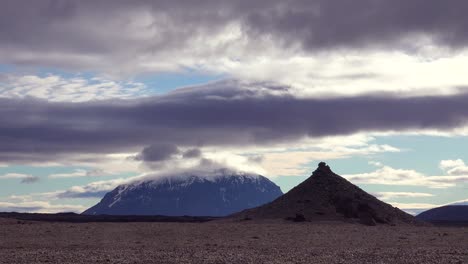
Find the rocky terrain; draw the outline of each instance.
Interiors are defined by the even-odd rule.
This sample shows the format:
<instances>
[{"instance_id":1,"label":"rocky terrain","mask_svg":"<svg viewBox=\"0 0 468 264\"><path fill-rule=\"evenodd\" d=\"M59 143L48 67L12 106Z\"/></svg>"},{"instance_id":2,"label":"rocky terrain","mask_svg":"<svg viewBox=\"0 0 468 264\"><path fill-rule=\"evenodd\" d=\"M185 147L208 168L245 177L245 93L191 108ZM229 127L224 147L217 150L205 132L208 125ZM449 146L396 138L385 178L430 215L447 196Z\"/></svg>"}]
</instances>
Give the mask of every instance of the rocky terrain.
<instances>
[{"instance_id":1,"label":"rocky terrain","mask_svg":"<svg viewBox=\"0 0 468 264\"><path fill-rule=\"evenodd\" d=\"M255 207L271 201L283 194L278 186L264 176L221 171L219 175L209 176L183 175L179 177L165 177L135 182L119 186L105 195L103 199L96 205L82 213L86 215L155 215L178 216L188 215L193 216L225 216L249 208Z\"/></svg>"},{"instance_id":2,"label":"rocky terrain","mask_svg":"<svg viewBox=\"0 0 468 264\"><path fill-rule=\"evenodd\" d=\"M0 212L0 219L6 220L9 219L12 221L16 220L31 221L56 222L81 223L93 223L102 222L111 223L134 222L162 222L185 223L198 223L212 221L210 220L220 219L216 217L194 216L172 216L154 215L150 216L144 215L88 215L72 213L45 214L39 213L20 213L12 212L6 213Z\"/></svg>"},{"instance_id":3,"label":"rocky terrain","mask_svg":"<svg viewBox=\"0 0 468 264\"><path fill-rule=\"evenodd\" d=\"M270 221L260 222L255 220L234 222L216 221L201 223L90 223L36 222L8 219L0 221L0 264L56 263L58 264L103 263L277 263L285 264L290 263L389 263L393 264L404 263L418 264L423 263L459 264L468 262L468 228L393 226L386 225L366 226L360 224L295 222L285 221Z\"/></svg>"},{"instance_id":4,"label":"rocky terrain","mask_svg":"<svg viewBox=\"0 0 468 264\"><path fill-rule=\"evenodd\" d=\"M336 174L322 161L318 167L309 178L279 198L267 204L232 215L231 217L237 219L287 219L298 222L301 221L327 221L358 222L366 225L387 224L391 225L404 224L418 225L423 223L401 210L383 202L354 185L342 177Z\"/></svg>"},{"instance_id":5,"label":"rocky terrain","mask_svg":"<svg viewBox=\"0 0 468 264\"><path fill-rule=\"evenodd\" d=\"M409 263L418 264L423 263L460 264L468 262L468 226L442 227L427 225L400 210L380 201L331 171L325 163L321 163L311 177L284 195L267 204L240 212L224 218L203 217L133 216L113 216L62 214L51 215L6 213L0 214L0 264L58 263L62 264L81 263L279 263L371 263L390 264ZM187 190L187 186L205 185L203 180L194 179L189 184L181 182L144 182L140 184L123 186L106 195L101 204L107 206L111 203L128 206L137 201L144 203L150 198L166 193L169 183L173 193L187 197L195 197L179 190ZM253 178L236 179L237 183L229 186L240 186ZM220 190L217 182L212 182L216 190ZM241 190L234 187L235 193ZM219 198L215 191L215 199ZM154 190L155 196L150 195Z\"/></svg>"}]
</instances>

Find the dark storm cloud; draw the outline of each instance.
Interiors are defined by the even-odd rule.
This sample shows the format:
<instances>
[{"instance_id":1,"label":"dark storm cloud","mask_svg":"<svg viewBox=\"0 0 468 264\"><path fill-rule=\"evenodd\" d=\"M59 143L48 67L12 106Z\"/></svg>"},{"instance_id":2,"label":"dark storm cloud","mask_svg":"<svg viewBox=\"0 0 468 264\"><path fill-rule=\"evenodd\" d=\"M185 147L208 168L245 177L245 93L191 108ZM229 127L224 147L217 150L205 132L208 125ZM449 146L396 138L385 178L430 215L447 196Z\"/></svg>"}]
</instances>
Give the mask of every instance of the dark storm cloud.
<instances>
[{"instance_id":1,"label":"dark storm cloud","mask_svg":"<svg viewBox=\"0 0 468 264\"><path fill-rule=\"evenodd\" d=\"M182 89L164 96L118 101L102 101L79 103L56 103L31 99L0 99L0 161L53 160L66 153L106 153L120 151L139 151L146 146L174 146L165 148L149 148L144 156L148 159L162 159L175 153L176 146L186 148L204 146L237 146L260 145L290 142L306 137L315 137L352 134L360 131L419 130L427 129L446 130L465 125L468 117L467 94L453 96L400 98L394 97L361 96L350 98L304 99L287 96L253 96L244 89L236 89L232 83L221 82L211 86L218 87L219 94L214 93L209 86L205 89L201 87Z\"/></svg>"},{"instance_id":2,"label":"dark storm cloud","mask_svg":"<svg viewBox=\"0 0 468 264\"><path fill-rule=\"evenodd\" d=\"M261 155L252 155L254 156L249 156L248 158L249 162L260 164L264 159L265 158Z\"/></svg>"},{"instance_id":3,"label":"dark storm cloud","mask_svg":"<svg viewBox=\"0 0 468 264\"><path fill-rule=\"evenodd\" d=\"M159 1L136 0L132 1L110 0L84 1L52 0L5 0L0 2L0 57L4 63L52 65L56 66L106 68L118 66L123 69L133 67L134 58L143 59L143 55L153 56L157 54L160 63L174 58L178 51L186 51L183 56L221 56L232 43L223 40L208 47L205 40L211 40L215 35L234 23L240 25L242 40L248 43L240 48L238 56L248 54L252 57L261 50L257 45L265 39L271 39L273 44L281 48L290 47L301 47L303 51L314 51L318 49L353 48L417 49L420 44L415 42L414 36L425 36L446 47L457 48L466 46L468 37L465 30L468 26L468 19L465 12L468 8L468 2L463 0L391 0L356 0L352 1L330 0L267 0L249 1L245 0ZM163 54L171 54L167 59Z\"/></svg>"},{"instance_id":4,"label":"dark storm cloud","mask_svg":"<svg viewBox=\"0 0 468 264\"><path fill-rule=\"evenodd\" d=\"M21 183L26 184L30 184L38 182L40 179L39 177L35 176L28 176L24 178L21 181Z\"/></svg>"},{"instance_id":5,"label":"dark storm cloud","mask_svg":"<svg viewBox=\"0 0 468 264\"><path fill-rule=\"evenodd\" d=\"M197 158L201 157L202 153L200 149L195 148L187 150L183 154L183 158L189 158L187 159L193 158Z\"/></svg>"},{"instance_id":6,"label":"dark storm cloud","mask_svg":"<svg viewBox=\"0 0 468 264\"><path fill-rule=\"evenodd\" d=\"M468 35L464 29L468 24L468 20L463 10L468 8L468 2L461 0L444 1L430 0L394 0L390 1L380 0L358 0L354 1L326 0L310 1L305 0L301 1L282 1L272 6L250 11L246 9L245 23L255 34L271 34L286 42L298 42L306 49L342 47L369 47L378 46L390 48L399 48L395 45L411 46L406 37L422 34L432 37L438 44L454 47L466 45Z\"/></svg>"},{"instance_id":7,"label":"dark storm cloud","mask_svg":"<svg viewBox=\"0 0 468 264\"><path fill-rule=\"evenodd\" d=\"M152 145L144 148L141 152L141 153L136 156L135 159L139 161L150 162L157 162L166 160L171 159L172 156L178 154L180 151L177 146L173 144L168 144L162 143L160 144Z\"/></svg>"}]
</instances>

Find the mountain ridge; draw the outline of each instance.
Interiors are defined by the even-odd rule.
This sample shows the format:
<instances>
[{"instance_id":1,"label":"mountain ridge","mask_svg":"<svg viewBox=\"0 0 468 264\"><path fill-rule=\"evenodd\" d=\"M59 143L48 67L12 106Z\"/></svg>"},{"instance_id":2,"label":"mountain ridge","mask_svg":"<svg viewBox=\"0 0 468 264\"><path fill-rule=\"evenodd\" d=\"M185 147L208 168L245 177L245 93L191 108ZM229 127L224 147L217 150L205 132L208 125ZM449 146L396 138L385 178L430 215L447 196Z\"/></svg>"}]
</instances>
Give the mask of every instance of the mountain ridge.
<instances>
[{"instance_id":1,"label":"mountain ridge","mask_svg":"<svg viewBox=\"0 0 468 264\"><path fill-rule=\"evenodd\" d=\"M416 216L417 219L433 223L468 223L468 205L447 205L430 209L421 213Z\"/></svg>"},{"instance_id":2,"label":"mountain ridge","mask_svg":"<svg viewBox=\"0 0 468 264\"><path fill-rule=\"evenodd\" d=\"M105 195L99 203L83 212L82 214L95 215L103 214L114 215L156 215L179 216L185 215L198 216L224 216L247 208L251 208L273 200L282 194L281 189L275 184L263 176L243 173L228 174L224 173L216 176L204 176L194 175L178 177L165 177L143 180L119 186Z\"/></svg>"}]
</instances>

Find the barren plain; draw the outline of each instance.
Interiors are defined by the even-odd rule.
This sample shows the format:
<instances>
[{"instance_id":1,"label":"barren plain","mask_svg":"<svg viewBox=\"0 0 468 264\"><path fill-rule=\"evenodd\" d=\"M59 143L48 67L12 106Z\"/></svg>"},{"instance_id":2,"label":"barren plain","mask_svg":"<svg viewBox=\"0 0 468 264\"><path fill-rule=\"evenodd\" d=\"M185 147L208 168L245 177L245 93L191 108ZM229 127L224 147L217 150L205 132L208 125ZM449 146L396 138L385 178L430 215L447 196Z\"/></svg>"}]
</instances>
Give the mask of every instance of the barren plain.
<instances>
[{"instance_id":1,"label":"barren plain","mask_svg":"<svg viewBox=\"0 0 468 264\"><path fill-rule=\"evenodd\" d=\"M42 222L2 219L0 223L0 263L10 264L19 263L199 263L393 263L468 263L468 227L365 226L357 224L331 223L297 223L278 221L267 222L245 221L241 222L215 221L200 223L76 223Z\"/></svg>"}]
</instances>

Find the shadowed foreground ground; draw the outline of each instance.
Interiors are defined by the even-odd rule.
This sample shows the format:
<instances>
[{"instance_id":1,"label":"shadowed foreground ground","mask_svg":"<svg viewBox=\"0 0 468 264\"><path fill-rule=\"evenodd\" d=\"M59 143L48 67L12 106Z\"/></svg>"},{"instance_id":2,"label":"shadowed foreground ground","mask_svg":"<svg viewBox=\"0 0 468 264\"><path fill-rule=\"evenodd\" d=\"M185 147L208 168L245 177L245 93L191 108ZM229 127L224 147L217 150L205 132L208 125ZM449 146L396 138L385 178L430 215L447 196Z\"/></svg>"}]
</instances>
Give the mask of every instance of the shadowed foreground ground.
<instances>
[{"instance_id":1,"label":"shadowed foreground ground","mask_svg":"<svg viewBox=\"0 0 468 264\"><path fill-rule=\"evenodd\" d=\"M398 227L384 226L372 227L349 224L274 223L258 223L251 221L239 223L220 222L192 223L68 223L28 222L11 219L0 219L0 263L189 263L393 263L468 263L468 227Z\"/></svg>"}]
</instances>

